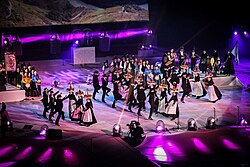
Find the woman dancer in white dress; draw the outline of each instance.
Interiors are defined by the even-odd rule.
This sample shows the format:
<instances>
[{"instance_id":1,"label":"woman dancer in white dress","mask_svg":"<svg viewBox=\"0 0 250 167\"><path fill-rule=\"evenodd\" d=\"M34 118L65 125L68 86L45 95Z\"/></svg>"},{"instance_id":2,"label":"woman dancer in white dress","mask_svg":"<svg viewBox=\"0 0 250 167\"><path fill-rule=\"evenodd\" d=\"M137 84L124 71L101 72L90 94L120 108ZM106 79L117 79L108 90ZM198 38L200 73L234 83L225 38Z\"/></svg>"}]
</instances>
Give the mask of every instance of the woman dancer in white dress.
<instances>
[{"instance_id":1,"label":"woman dancer in white dress","mask_svg":"<svg viewBox=\"0 0 250 167\"><path fill-rule=\"evenodd\" d=\"M167 103L166 109L161 114L168 117L172 117L171 120L171 121L179 117L179 111L178 102L177 93L180 91L175 87L177 86L175 82L174 83L173 87L174 86L171 90L172 94L172 95L170 99Z\"/></svg>"},{"instance_id":2,"label":"woman dancer in white dress","mask_svg":"<svg viewBox=\"0 0 250 167\"><path fill-rule=\"evenodd\" d=\"M205 96L207 93L205 89L200 80L200 76L199 74L200 70L195 70L193 72L194 74L194 78L192 90L192 95L196 97L198 99L201 97Z\"/></svg>"},{"instance_id":3,"label":"woman dancer in white dress","mask_svg":"<svg viewBox=\"0 0 250 167\"><path fill-rule=\"evenodd\" d=\"M212 77L214 75L210 74L207 74L205 79L204 80L205 88L207 89L207 93L209 101L213 102L214 103L222 98L222 95L220 91L216 85L215 87Z\"/></svg>"},{"instance_id":4,"label":"woman dancer in white dress","mask_svg":"<svg viewBox=\"0 0 250 167\"><path fill-rule=\"evenodd\" d=\"M85 96L86 99L85 108L82 112L82 115L80 121L80 125L83 125L88 127L89 126L93 124L97 123L97 121L94 114L92 101L91 100L91 96Z\"/></svg>"}]
</instances>

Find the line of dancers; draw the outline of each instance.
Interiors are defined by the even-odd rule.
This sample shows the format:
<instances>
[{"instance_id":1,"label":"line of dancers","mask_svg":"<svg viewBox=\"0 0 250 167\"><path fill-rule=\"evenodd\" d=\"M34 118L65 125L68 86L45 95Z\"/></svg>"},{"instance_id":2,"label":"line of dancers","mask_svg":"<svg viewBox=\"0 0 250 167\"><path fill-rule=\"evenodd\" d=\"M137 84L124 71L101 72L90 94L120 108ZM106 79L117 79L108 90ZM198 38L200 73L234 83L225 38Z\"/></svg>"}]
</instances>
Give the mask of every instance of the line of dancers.
<instances>
[{"instance_id":1,"label":"line of dancers","mask_svg":"<svg viewBox=\"0 0 250 167\"><path fill-rule=\"evenodd\" d=\"M186 64L184 60L180 62L179 67L176 66L174 62L177 56L175 53L171 54L171 52L166 52L162 58L162 62L149 65L149 61L138 59L134 56L130 57L128 56L121 59L115 57L109 66L106 60L102 69L102 75L97 69L93 74L93 84L94 90L93 95L93 99L96 100L96 93L99 93L99 90L102 89L102 102L106 103L105 98L111 90L108 86L108 80L110 76L113 86L113 99L112 108L116 108L116 102L120 100L124 101L127 106L128 104L128 111L133 112L132 107L138 106L137 115L142 116L141 111L146 109L145 105L147 99L150 106L148 119L152 121L152 113L161 113L166 116L170 116L173 120L179 116L178 99L177 95L182 93L180 101L185 104L185 98L195 97L199 99L202 97L207 97L209 101L214 103L222 98L222 95L218 88L214 84L212 71L207 68L206 76L201 81L200 74L203 72L199 70L197 65L193 65L197 68L192 69ZM99 84L101 79L102 85Z\"/></svg>"},{"instance_id":2,"label":"line of dancers","mask_svg":"<svg viewBox=\"0 0 250 167\"><path fill-rule=\"evenodd\" d=\"M63 109L63 101L67 99L69 100L68 110L69 118L73 121L78 121L79 124L83 126L87 126L87 127L93 124L98 123L94 114L92 100L91 102L92 95L88 93L88 89L86 93L80 90L75 93L74 94L74 89L72 85L72 82L69 82L69 87L67 88L68 94L63 97L59 91L55 92L54 93L53 88L49 89L48 88L44 88L42 101L43 103L44 108L43 115L44 118L49 120L49 121L53 122L52 118L57 114L56 120L55 121L55 125L60 126L59 122L61 118L62 119L65 120L65 117ZM47 117L47 113L49 113L49 118ZM85 100L85 106L84 103L84 98Z\"/></svg>"}]
</instances>

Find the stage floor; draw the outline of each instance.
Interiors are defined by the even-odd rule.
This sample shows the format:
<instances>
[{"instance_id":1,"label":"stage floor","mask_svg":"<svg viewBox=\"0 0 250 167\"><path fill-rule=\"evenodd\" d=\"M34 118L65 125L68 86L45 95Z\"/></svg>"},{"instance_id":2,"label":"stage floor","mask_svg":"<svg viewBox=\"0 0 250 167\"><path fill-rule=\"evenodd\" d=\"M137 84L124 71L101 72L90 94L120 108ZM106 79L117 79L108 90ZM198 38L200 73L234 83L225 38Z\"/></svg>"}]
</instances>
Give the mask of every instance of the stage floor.
<instances>
[{"instance_id":1,"label":"stage floor","mask_svg":"<svg viewBox=\"0 0 250 167\"><path fill-rule=\"evenodd\" d=\"M106 98L106 104L101 102L102 90L96 97L97 101L93 100L94 110L98 123L89 127L81 126L75 122L70 121L68 117L68 100L64 101L65 120L60 120L60 127L56 126L52 123L42 117L43 107L39 97L34 98L34 100L26 100L19 102L7 103L7 108L14 125L15 129L22 129L24 125L31 124L33 130L39 131L42 125L47 124L49 128L58 129L62 129L65 138L60 142L62 147L63 143L75 142L91 150L92 146L92 139L100 141L95 153L91 152L91 157L86 159L86 166L91 166L91 161L93 157L105 157L101 159L106 166L114 166L110 164L111 158L106 157L107 155L115 156L117 161L121 161L126 167L128 163L126 159L118 158L119 150L116 148L122 148L123 152L129 154L135 151L134 155L138 158L130 156L131 160L129 165L136 166L140 163L148 163L148 166L156 166L149 162L137 152L139 151L151 160L156 160L147 155L144 150L150 145L144 143L137 148L133 149L128 146L124 147L124 143L118 139L111 138L113 125L119 122L124 136L127 136L128 128L126 125L132 120L137 120L138 118L136 114L137 108L132 109L134 113L127 112L127 106L124 106L123 101L118 101L116 109L111 108L113 100L113 96L111 92L109 97ZM196 99L192 97L185 99L186 103L179 103L180 113L179 123L183 130L171 130L171 136L174 135L178 138L179 134L185 143L185 136L190 136L186 129L188 118L195 118L199 130L191 134L195 136L200 130L204 135L198 136L203 139L208 133L212 134L211 130L205 130L205 126L207 118L214 115L214 109L216 116L216 123L222 129L235 124L237 119L237 106L239 106L239 110L246 118L250 123L250 94L242 89L228 89L220 88L223 96L221 100L215 103L209 102L206 98ZM42 89L46 87L50 88L52 83L55 78L59 78L61 85L53 91L60 90L64 97L67 93L66 88L69 81L73 81L75 89L79 88L85 91L88 87L92 93L92 86L86 83L87 78L96 68L84 68L80 66L73 66L58 60L53 63L44 61L42 63L35 62L39 74L42 80ZM147 120L149 112L149 106L147 103L145 112L144 110L140 119L141 125L146 133L146 141L158 136L154 131L157 120L163 120L167 129L169 129L177 127L176 121L170 121L170 119L159 114L153 116L153 120ZM47 143L44 141L40 142L46 146L35 151L37 155L42 153L48 148L52 147L56 149L57 146L53 146L54 142ZM74 166L80 166L84 164L81 160L81 155L88 155L89 152L82 152L76 149L74 154L80 154L75 157L78 161ZM19 133L9 133L14 138L22 137L25 141L28 137L27 133L21 132ZM56 159L44 162L44 165L51 166L58 163L62 166L62 162L55 162ZM106 152L105 149L110 149L100 145L108 141L111 141L110 147L113 151L110 150ZM26 147L39 144L33 138L31 144L26 143ZM7 163L13 159L11 156L5 160L1 157L0 151L0 159ZM186 149L196 149L195 146L188 145ZM171 163L179 163L179 159L172 159ZM14 151L13 155L20 153L22 149ZM168 133L163 135L165 140L168 140ZM14 161L17 164L23 161L18 159ZM0 148L4 148L4 144L1 141ZM13 142L18 145L23 142L15 142L13 138ZM156 159L159 164L165 164ZM246 147L249 147L249 143L246 143ZM109 88L113 87L110 83ZM211 140L214 137L210 135ZM250 136L247 136L248 141ZM40 163L33 163L36 165ZM181 95L179 94L179 100ZM157 147L156 145L151 147Z\"/></svg>"}]
</instances>

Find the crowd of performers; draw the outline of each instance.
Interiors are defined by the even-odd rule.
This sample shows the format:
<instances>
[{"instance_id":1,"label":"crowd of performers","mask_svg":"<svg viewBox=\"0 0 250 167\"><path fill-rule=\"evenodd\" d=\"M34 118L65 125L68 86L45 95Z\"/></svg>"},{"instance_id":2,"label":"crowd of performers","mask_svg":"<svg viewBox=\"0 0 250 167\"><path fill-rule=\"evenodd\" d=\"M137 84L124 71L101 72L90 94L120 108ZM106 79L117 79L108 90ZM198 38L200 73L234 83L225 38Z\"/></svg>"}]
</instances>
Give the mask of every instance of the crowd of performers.
<instances>
[{"instance_id":1,"label":"crowd of performers","mask_svg":"<svg viewBox=\"0 0 250 167\"><path fill-rule=\"evenodd\" d=\"M102 88L102 102L106 103L105 98L111 90L108 86L108 79L110 76L113 84L113 101L112 108L116 108L116 102L119 100L123 100L128 107L128 112L133 112L132 107L138 106L137 114L141 117L141 111L146 109L145 105L148 101L150 108L148 119L152 120L153 113L160 113L166 116L172 117L171 120L173 120L179 116L178 97L177 95L182 93L180 101L185 104L185 98L195 97L197 99L203 97L214 103L222 98L222 95L219 89L214 84L213 79L213 75L218 75L224 70L230 72L229 75L234 73L228 69L233 67L225 67L221 68L220 57L209 57L204 51L200 58L200 63L198 63L198 56L194 50L190 56L191 60L189 64L187 60L187 55L182 47L178 53L176 53L172 50L165 53L162 57L162 61L154 64L150 64L149 61L136 58L135 56L125 56L121 59L118 57L114 57L112 62L109 64L107 60L102 67L102 73L97 70L93 72L93 99L96 100L96 94ZM204 72L205 77L201 79L199 75ZM101 78L101 86L99 80L99 75ZM215 52L214 55L218 55Z\"/></svg>"},{"instance_id":2,"label":"crowd of performers","mask_svg":"<svg viewBox=\"0 0 250 167\"><path fill-rule=\"evenodd\" d=\"M97 123L97 121L94 114L92 100L91 101L92 95L88 93L88 89L84 94L84 92L80 90L75 93L74 94L74 89L72 85L72 82L69 82L69 87L67 88L68 94L63 97L62 98L62 94L58 92L60 91L55 92L54 93L53 88L49 89L48 88L44 88L42 101L44 107L43 116L45 119L49 119L49 121L53 122L52 118L57 114L56 120L55 121L55 125L60 126L59 122L61 118L62 119L65 120L65 117L63 109L63 101L67 99L68 99L68 111L69 117L71 121L75 121L79 123L80 125L85 126L89 126L95 123ZM47 118L47 113L49 113L49 115ZM85 100L85 105L84 103Z\"/></svg>"},{"instance_id":3,"label":"crowd of performers","mask_svg":"<svg viewBox=\"0 0 250 167\"><path fill-rule=\"evenodd\" d=\"M32 97L41 95L41 80L37 72L36 68L29 63L26 66L26 63L17 63L16 70L17 71L5 71L5 62L3 59L0 65L0 70L1 78L5 78L5 84L7 83L18 87L19 88L25 90L26 94L27 97L32 96Z\"/></svg>"}]
</instances>

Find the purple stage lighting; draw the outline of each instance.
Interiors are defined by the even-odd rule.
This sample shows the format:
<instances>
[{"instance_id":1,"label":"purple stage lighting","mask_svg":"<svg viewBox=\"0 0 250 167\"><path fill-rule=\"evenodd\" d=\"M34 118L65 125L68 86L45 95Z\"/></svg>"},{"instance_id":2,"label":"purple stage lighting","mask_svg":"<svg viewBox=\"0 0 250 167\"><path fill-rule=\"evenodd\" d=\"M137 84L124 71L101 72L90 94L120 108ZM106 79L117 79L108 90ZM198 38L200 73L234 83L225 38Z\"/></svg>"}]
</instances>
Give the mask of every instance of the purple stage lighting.
<instances>
[{"instance_id":1,"label":"purple stage lighting","mask_svg":"<svg viewBox=\"0 0 250 167\"><path fill-rule=\"evenodd\" d=\"M201 140L197 138L194 138L192 139L194 144L198 150L206 154L212 153L211 152L211 151Z\"/></svg>"},{"instance_id":2,"label":"purple stage lighting","mask_svg":"<svg viewBox=\"0 0 250 167\"><path fill-rule=\"evenodd\" d=\"M234 35L238 35L238 32L236 31L235 30Z\"/></svg>"},{"instance_id":3,"label":"purple stage lighting","mask_svg":"<svg viewBox=\"0 0 250 167\"><path fill-rule=\"evenodd\" d=\"M45 124L41 127L40 132L41 137L42 136L46 136L46 131L48 130L48 126Z\"/></svg>"},{"instance_id":4,"label":"purple stage lighting","mask_svg":"<svg viewBox=\"0 0 250 167\"><path fill-rule=\"evenodd\" d=\"M43 164L47 163L50 159L52 154L52 148L48 148L37 160L37 162L43 163Z\"/></svg>"},{"instance_id":5,"label":"purple stage lighting","mask_svg":"<svg viewBox=\"0 0 250 167\"><path fill-rule=\"evenodd\" d=\"M241 126L247 126L248 123L247 120L246 120L244 115L242 113L240 123Z\"/></svg>"},{"instance_id":6,"label":"purple stage lighting","mask_svg":"<svg viewBox=\"0 0 250 167\"><path fill-rule=\"evenodd\" d=\"M8 38L5 38L4 40L4 44L7 45L9 41Z\"/></svg>"},{"instance_id":7,"label":"purple stage lighting","mask_svg":"<svg viewBox=\"0 0 250 167\"><path fill-rule=\"evenodd\" d=\"M77 46L79 44L79 40L76 40L75 43Z\"/></svg>"},{"instance_id":8,"label":"purple stage lighting","mask_svg":"<svg viewBox=\"0 0 250 167\"><path fill-rule=\"evenodd\" d=\"M155 148L153 154L155 159L159 161L167 162L168 158L166 153L164 149L163 148L159 146L160 147Z\"/></svg>"},{"instance_id":9,"label":"purple stage lighting","mask_svg":"<svg viewBox=\"0 0 250 167\"><path fill-rule=\"evenodd\" d=\"M244 31L244 33L245 37L249 37L249 35L247 31Z\"/></svg>"},{"instance_id":10,"label":"purple stage lighting","mask_svg":"<svg viewBox=\"0 0 250 167\"><path fill-rule=\"evenodd\" d=\"M240 146L239 146L233 142L225 138L223 139L222 140L222 141L225 147L231 150L237 150L241 149Z\"/></svg>"},{"instance_id":11,"label":"purple stage lighting","mask_svg":"<svg viewBox=\"0 0 250 167\"><path fill-rule=\"evenodd\" d=\"M152 30L148 30L148 34L150 35L154 32Z\"/></svg>"},{"instance_id":12,"label":"purple stage lighting","mask_svg":"<svg viewBox=\"0 0 250 167\"><path fill-rule=\"evenodd\" d=\"M72 150L68 149L64 149L63 153L64 155L64 159L65 163L69 165L70 166L77 166L78 161L76 156L74 152Z\"/></svg>"},{"instance_id":13,"label":"purple stage lighting","mask_svg":"<svg viewBox=\"0 0 250 167\"><path fill-rule=\"evenodd\" d=\"M102 38L105 37L105 33L103 32L101 33L100 34L101 39Z\"/></svg>"},{"instance_id":14,"label":"purple stage lighting","mask_svg":"<svg viewBox=\"0 0 250 167\"><path fill-rule=\"evenodd\" d=\"M30 154L32 150L32 146L30 146L25 149L13 159L17 160L21 160L27 158Z\"/></svg>"},{"instance_id":15,"label":"purple stage lighting","mask_svg":"<svg viewBox=\"0 0 250 167\"><path fill-rule=\"evenodd\" d=\"M162 120L158 120L156 124L156 131L157 133L161 133L161 132L165 131L165 125L163 121Z\"/></svg>"},{"instance_id":16,"label":"purple stage lighting","mask_svg":"<svg viewBox=\"0 0 250 167\"><path fill-rule=\"evenodd\" d=\"M119 124L115 124L113 127L113 136L120 136L121 130L121 126Z\"/></svg>"}]
</instances>

